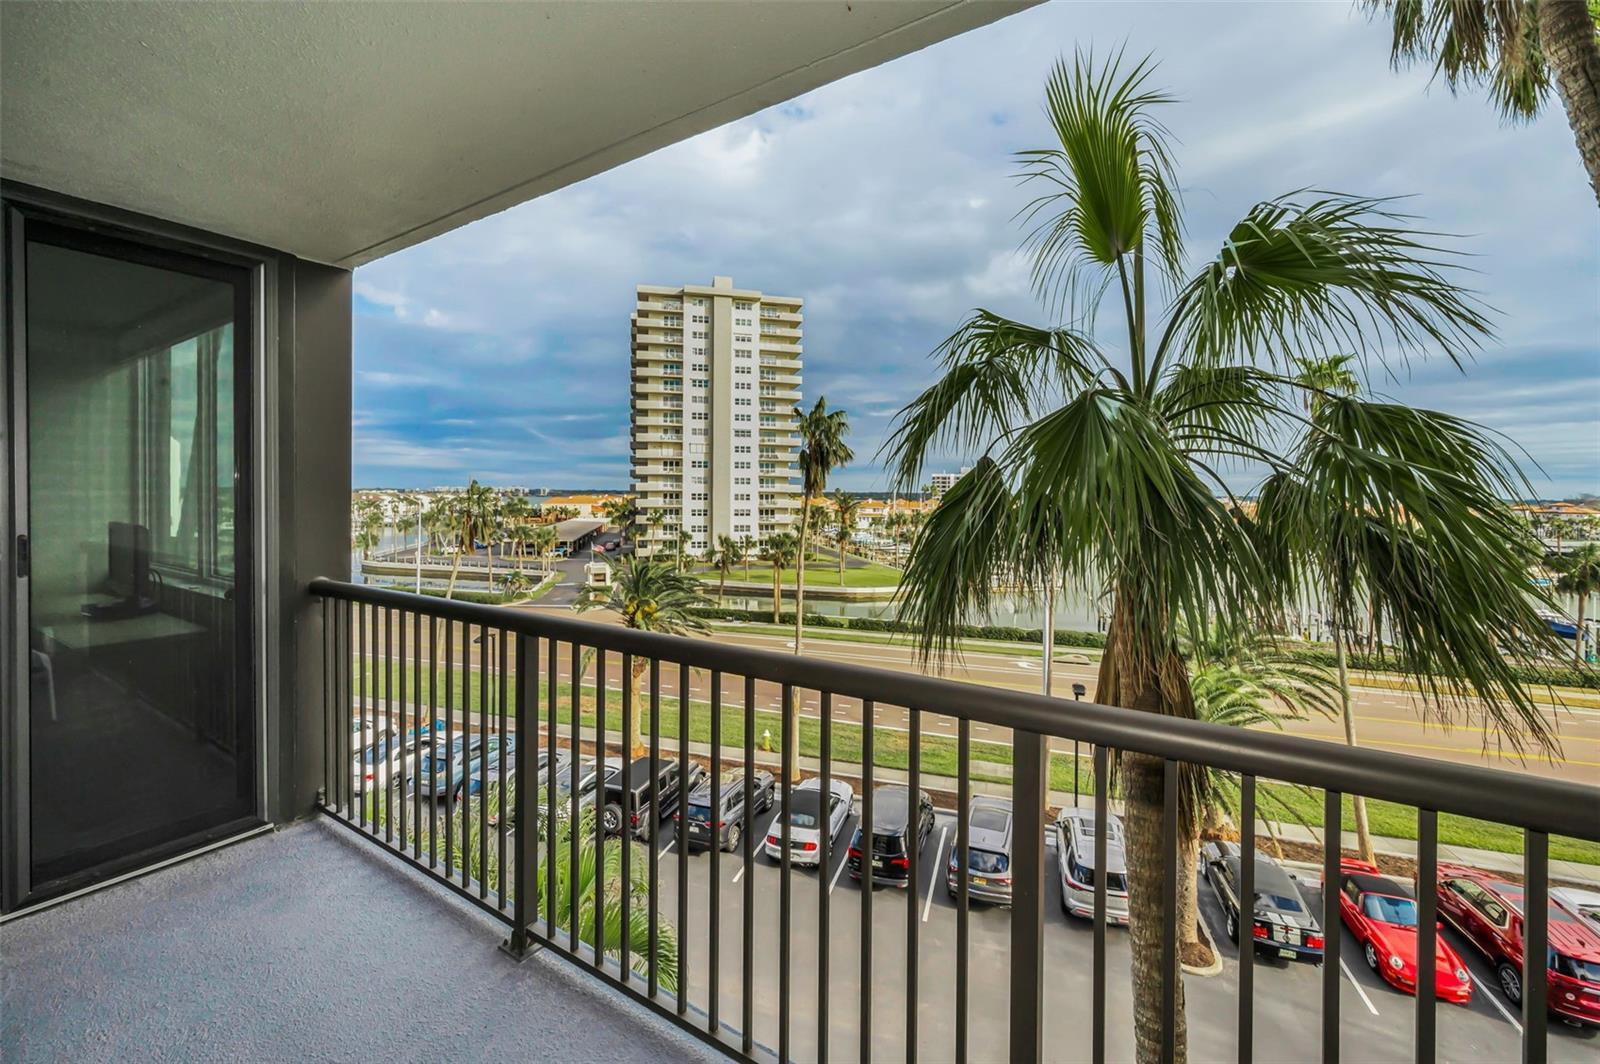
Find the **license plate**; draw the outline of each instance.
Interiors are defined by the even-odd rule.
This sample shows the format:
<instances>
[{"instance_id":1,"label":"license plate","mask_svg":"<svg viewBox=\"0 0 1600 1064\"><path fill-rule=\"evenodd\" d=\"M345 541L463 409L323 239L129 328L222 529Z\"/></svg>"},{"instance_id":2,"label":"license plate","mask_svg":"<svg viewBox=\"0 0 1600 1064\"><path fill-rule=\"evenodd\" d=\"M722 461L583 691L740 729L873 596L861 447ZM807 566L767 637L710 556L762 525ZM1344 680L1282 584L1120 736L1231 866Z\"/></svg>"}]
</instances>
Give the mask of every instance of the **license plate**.
<instances>
[{"instance_id":1,"label":"license plate","mask_svg":"<svg viewBox=\"0 0 1600 1064\"><path fill-rule=\"evenodd\" d=\"M1278 953L1281 958L1294 959L1296 955L1295 951L1287 949L1280 949Z\"/></svg>"},{"instance_id":2,"label":"license plate","mask_svg":"<svg viewBox=\"0 0 1600 1064\"><path fill-rule=\"evenodd\" d=\"M988 879L980 876L973 876L970 882L974 885L983 886L988 885Z\"/></svg>"},{"instance_id":3,"label":"license plate","mask_svg":"<svg viewBox=\"0 0 1600 1064\"><path fill-rule=\"evenodd\" d=\"M874 860L874 868L878 870L886 870L889 866L888 860L883 858L879 858Z\"/></svg>"}]
</instances>

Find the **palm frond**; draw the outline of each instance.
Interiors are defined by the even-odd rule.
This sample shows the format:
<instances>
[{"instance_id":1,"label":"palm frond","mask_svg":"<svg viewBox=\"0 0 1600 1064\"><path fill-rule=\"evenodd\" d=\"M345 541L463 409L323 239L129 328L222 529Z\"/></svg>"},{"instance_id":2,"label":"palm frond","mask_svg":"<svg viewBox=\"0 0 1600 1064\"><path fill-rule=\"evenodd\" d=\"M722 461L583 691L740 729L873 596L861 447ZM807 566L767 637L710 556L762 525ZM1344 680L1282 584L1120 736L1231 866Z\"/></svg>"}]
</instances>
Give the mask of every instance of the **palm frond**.
<instances>
[{"instance_id":1,"label":"palm frond","mask_svg":"<svg viewBox=\"0 0 1600 1064\"><path fill-rule=\"evenodd\" d=\"M1157 355L1158 365L1178 351L1195 360L1214 363L1267 362L1284 369L1305 355L1351 352L1364 360L1381 352L1400 359L1435 349L1459 365L1492 333L1488 310L1451 278L1460 270L1459 255L1446 248L1439 234L1422 233L1406 227L1407 217L1393 211L1388 200L1316 192L1304 202L1294 193L1255 205L1230 233L1217 256L1186 283L1175 301Z\"/></svg>"}]
</instances>

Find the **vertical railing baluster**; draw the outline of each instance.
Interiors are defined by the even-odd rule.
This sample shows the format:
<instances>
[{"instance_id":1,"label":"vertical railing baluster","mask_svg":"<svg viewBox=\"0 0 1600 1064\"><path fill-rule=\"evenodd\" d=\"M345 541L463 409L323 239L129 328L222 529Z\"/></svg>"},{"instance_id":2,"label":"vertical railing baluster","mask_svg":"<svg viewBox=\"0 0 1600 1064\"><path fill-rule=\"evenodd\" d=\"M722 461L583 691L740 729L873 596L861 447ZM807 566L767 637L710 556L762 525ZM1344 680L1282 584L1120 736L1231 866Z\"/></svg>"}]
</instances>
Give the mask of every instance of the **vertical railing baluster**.
<instances>
[{"instance_id":1,"label":"vertical railing baluster","mask_svg":"<svg viewBox=\"0 0 1600 1064\"><path fill-rule=\"evenodd\" d=\"M659 947L659 839L656 831L647 827L649 919L648 923L647 994L652 1000L657 996L659 981L657 958ZM649 775L650 816L655 817L659 812L660 710L660 659L652 656L649 667L650 698ZM625 761L621 784L623 803L621 814L621 830L626 840L632 821L632 777L631 764Z\"/></svg>"},{"instance_id":2,"label":"vertical railing baluster","mask_svg":"<svg viewBox=\"0 0 1600 1064\"><path fill-rule=\"evenodd\" d=\"M432 726L433 722L443 720L440 710L441 693L439 687L439 642L440 626L435 619L429 622L429 690L430 712L429 758L430 774L428 801L429 863L430 870L437 867L439 820L437 805L437 759L435 755L440 748L441 738L439 729ZM445 724L443 741L447 746L449 729ZM420 803L421 778L417 782Z\"/></svg>"},{"instance_id":3,"label":"vertical railing baluster","mask_svg":"<svg viewBox=\"0 0 1600 1064\"><path fill-rule=\"evenodd\" d=\"M593 830L596 852L593 897L595 932L595 963L598 968L604 969L604 923L605 841L603 818L596 815L593 819ZM595 704L596 712L594 749L597 763L603 763L606 752L606 692L605 687L606 651L598 646L595 650Z\"/></svg>"},{"instance_id":4,"label":"vertical railing baluster","mask_svg":"<svg viewBox=\"0 0 1600 1064\"><path fill-rule=\"evenodd\" d=\"M955 987L955 1059L958 1064L965 1064L968 1058L969 1021L970 899L970 806L972 801L970 771L970 721L964 717L958 719L958 763L957 768L958 802L955 851L952 857L957 869Z\"/></svg>"},{"instance_id":5,"label":"vertical railing baluster","mask_svg":"<svg viewBox=\"0 0 1600 1064\"><path fill-rule=\"evenodd\" d=\"M908 1064L915 1064L918 1055L919 975L919 923L918 888L920 873L921 825L920 786L921 732L921 711L908 706L908 814L906 846L908 865L906 928L906 975L905 1058Z\"/></svg>"},{"instance_id":6,"label":"vertical railing baluster","mask_svg":"<svg viewBox=\"0 0 1600 1064\"><path fill-rule=\"evenodd\" d=\"M689 978L689 900L687 814L690 778L689 740L690 672L688 664L680 663L678 677L678 737L679 765L675 821L676 829L677 903L677 955L678 969L677 1012L680 1017L687 1015Z\"/></svg>"},{"instance_id":7,"label":"vertical railing baluster","mask_svg":"<svg viewBox=\"0 0 1600 1064\"><path fill-rule=\"evenodd\" d=\"M507 747L514 745L517 757L527 758L532 752L519 741L512 745L508 724L509 650L507 643L510 633L500 628L497 632L498 670L497 694L499 703L498 732L499 736L498 781L496 824L498 855L497 895L499 908L504 911L507 900L506 878L507 858L507 824L509 816L506 806L507 792ZM482 801L487 805L488 789L486 784Z\"/></svg>"},{"instance_id":8,"label":"vertical railing baluster","mask_svg":"<svg viewBox=\"0 0 1600 1064\"><path fill-rule=\"evenodd\" d=\"M1107 869L1109 778L1107 748L1097 744L1094 750L1094 816L1095 832L1094 855L1096 874L1094 878L1092 974L1092 1045L1091 1060L1096 1064L1104 1064L1106 1036L1106 962L1107 876L1103 871ZM1058 836L1057 845L1063 845Z\"/></svg>"},{"instance_id":9,"label":"vertical railing baluster","mask_svg":"<svg viewBox=\"0 0 1600 1064\"><path fill-rule=\"evenodd\" d=\"M488 853L487 795L490 767L490 743L489 724L492 712L494 688L490 652L491 631L485 626L479 625L479 669L478 673L479 743L478 771L479 791L477 798L479 863L477 875L479 899L486 899L488 891ZM469 770L468 779L463 782L464 814L470 812L472 783Z\"/></svg>"},{"instance_id":10,"label":"vertical railing baluster","mask_svg":"<svg viewBox=\"0 0 1600 1064\"><path fill-rule=\"evenodd\" d=\"M1253 1058L1253 982L1255 951L1254 935L1256 776L1242 773L1240 783L1240 899L1253 899L1248 902L1241 901L1241 911L1236 921L1239 964L1238 1015L1238 1057L1241 1064L1249 1064ZM1243 908L1247 903L1251 907L1247 913Z\"/></svg>"},{"instance_id":11,"label":"vertical railing baluster","mask_svg":"<svg viewBox=\"0 0 1600 1064\"><path fill-rule=\"evenodd\" d=\"M330 612L330 600L324 596L319 599L323 658L322 666L323 714L322 725L323 753L323 804L325 808L336 803L333 769L335 762L336 723L332 710L336 680L333 671L335 652L332 648L332 631L329 624Z\"/></svg>"},{"instance_id":12,"label":"vertical railing baluster","mask_svg":"<svg viewBox=\"0 0 1600 1064\"><path fill-rule=\"evenodd\" d=\"M1416 885L1417 931L1417 985L1414 1051L1413 1058L1416 1064L1433 1064L1436 1052L1437 863L1437 811L1418 808L1418 854Z\"/></svg>"},{"instance_id":13,"label":"vertical railing baluster","mask_svg":"<svg viewBox=\"0 0 1600 1064\"><path fill-rule=\"evenodd\" d=\"M1342 792L1329 789L1324 796L1323 885L1323 904L1321 918L1324 942L1324 960L1322 974L1322 1058L1324 1064L1337 1064L1340 1053L1340 928L1342 920L1338 907L1339 864L1342 853Z\"/></svg>"},{"instance_id":14,"label":"vertical railing baluster","mask_svg":"<svg viewBox=\"0 0 1600 1064\"><path fill-rule=\"evenodd\" d=\"M1013 826L1013 891L1009 1017L1010 1061L1039 1063L1043 1053L1043 1026L1044 837L1048 779L1045 737L1033 732L1013 730Z\"/></svg>"},{"instance_id":15,"label":"vertical railing baluster","mask_svg":"<svg viewBox=\"0 0 1600 1064\"><path fill-rule=\"evenodd\" d=\"M341 809L348 820L353 814L353 788L351 748L354 744L355 712L356 714L353 675L352 626L353 608L352 601L346 600L341 603L341 629L338 661L341 675L340 698L342 708L339 724L339 758L335 769L340 780Z\"/></svg>"},{"instance_id":16,"label":"vertical railing baluster","mask_svg":"<svg viewBox=\"0 0 1600 1064\"><path fill-rule=\"evenodd\" d=\"M794 742L791 709L794 695L792 685L782 684L780 704L782 716L780 731L781 817L780 835L781 857L779 944L779 1015L778 1054L780 1062L790 1060L791 967L792 831L791 805L794 768Z\"/></svg>"},{"instance_id":17,"label":"vertical railing baluster","mask_svg":"<svg viewBox=\"0 0 1600 1064\"><path fill-rule=\"evenodd\" d=\"M861 877L859 1004L858 1029L860 1044L859 1058L865 1062L874 1059L872 1048L872 967L873 939L872 910L875 854L874 839L874 728L875 707L873 701L864 699L861 704L862 752L862 810L860 822L861 842L859 853Z\"/></svg>"},{"instance_id":18,"label":"vertical railing baluster","mask_svg":"<svg viewBox=\"0 0 1600 1064\"><path fill-rule=\"evenodd\" d=\"M455 858L454 812L452 790L453 765L456 748L457 734L454 715L455 697L454 674L454 639L455 623L447 620L444 625L444 678L443 695L445 703L445 740L443 748L446 761L444 787L444 844L443 848L444 872L446 880L453 878L452 862ZM432 761L433 776L430 796L437 817L441 794L437 756ZM441 748L436 743L435 752Z\"/></svg>"},{"instance_id":19,"label":"vertical railing baluster","mask_svg":"<svg viewBox=\"0 0 1600 1064\"><path fill-rule=\"evenodd\" d=\"M620 897L620 926L622 930L619 961L622 981L626 985L632 977L630 956L631 938L629 931L631 920L632 873L631 867L632 843L625 835L621 838ZM621 670L622 695L621 700L621 760L625 766L633 756L633 711L634 683L632 654L623 652ZM605 757L597 757L596 762L600 789L596 795L603 793ZM597 807L596 818L602 819Z\"/></svg>"},{"instance_id":20,"label":"vertical railing baluster","mask_svg":"<svg viewBox=\"0 0 1600 1064\"><path fill-rule=\"evenodd\" d=\"M1176 1057L1177 997L1181 976L1177 955L1178 868L1180 861L1178 852L1179 768L1177 762L1167 758L1163 763L1163 878L1161 936L1162 1001L1161 1006L1162 1060L1168 1064ZM1096 879L1102 878L1103 871L1096 869Z\"/></svg>"},{"instance_id":21,"label":"vertical railing baluster","mask_svg":"<svg viewBox=\"0 0 1600 1064\"><path fill-rule=\"evenodd\" d=\"M741 986L741 1051L748 1058L754 1047L753 1034L754 916L753 831L754 824L755 722L755 681L753 676L745 676L743 698L744 826L741 855L743 891L741 911L742 929Z\"/></svg>"},{"instance_id":22,"label":"vertical railing baluster","mask_svg":"<svg viewBox=\"0 0 1600 1064\"><path fill-rule=\"evenodd\" d=\"M544 818L546 875L545 880L545 909L546 939L553 943L556 937L557 925L556 883L557 879L557 801L556 764L559 705L558 693L559 645L554 637L548 641L546 677L548 714L546 736L548 757L547 768L546 809ZM576 792L579 778L579 751L576 742L569 742L572 789ZM603 802L603 789L596 789L596 804ZM604 784L602 772L596 784Z\"/></svg>"},{"instance_id":23,"label":"vertical railing baluster","mask_svg":"<svg viewBox=\"0 0 1600 1064\"><path fill-rule=\"evenodd\" d=\"M518 758L515 764L515 793L510 811L505 807L506 785L502 778L500 819L502 823L513 814L516 822L512 898L512 933L501 948L519 960L527 956L532 944L530 930L535 908L530 894L536 881L536 817L530 816L537 804L527 784L537 779L536 736L532 722L538 719L538 681L532 670L537 668L538 638L518 633L515 657L515 732ZM533 771L525 771L532 764Z\"/></svg>"},{"instance_id":24,"label":"vertical railing baluster","mask_svg":"<svg viewBox=\"0 0 1600 1064\"><path fill-rule=\"evenodd\" d=\"M829 1012L829 978L830 972L829 951L830 929L829 895L831 851L831 809L832 783L831 760L832 733L831 728L832 696L830 691L819 691L821 773L820 778L821 812L819 820L818 908L817 1041L816 1060L824 1063L828 1058Z\"/></svg>"},{"instance_id":25,"label":"vertical railing baluster","mask_svg":"<svg viewBox=\"0 0 1600 1064\"><path fill-rule=\"evenodd\" d=\"M580 901L578 876L581 808L576 788L572 788L569 795L568 856L569 865L568 882L569 889L568 946L570 953L577 954L579 946ZM582 651L580 644L574 641L569 646L570 744L574 761L581 755L582 729L581 725Z\"/></svg>"},{"instance_id":26,"label":"vertical railing baluster","mask_svg":"<svg viewBox=\"0 0 1600 1064\"><path fill-rule=\"evenodd\" d=\"M722 712L721 697L722 677L720 671L712 670L710 680L710 701L711 789L708 822L710 833L709 864L707 960L708 964L708 988L707 1027L712 1034L718 1034L720 1022L720 860L723 818L722 800L721 719ZM748 829L749 810L746 810L746 829ZM681 807L687 816L687 805Z\"/></svg>"},{"instance_id":27,"label":"vertical railing baluster","mask_svg":"<svg viewBox=\"0 0 1600 1064\"><path fill-rule=\"evenodd\" d=\"M1549 948L1548 943L1549 888L1548 879L1548 836L1544 832L1524 829L1524 934L1522 1023L1523 1029L1522 1064L1544 1064L1547 1054Z\"/></svg>"},{"instance_id":28,"label":"vertical railing baluster","mask_svg":"<svg viewBox=\"0 0 1600 1064\"><path fill-rule=\"evenodd\" d=\"M405 788L409 787L413 830L413 858L420 863L423 830L420 782L415 776L423 747L423 716L424 702L422 692L423 666L423 645L422 610L413 610L412 615L412 692L416 707L416 732L409 772L402 775L402 800ZM435 738L433 725L434 709L431 694L426 704L428 717L426 731L430 747Z\"/></svg>"},{"instance_id":29,"label":"vertical railing baluster","mask_svg":"<svg viewBox=\"0 0 1600 1064\"><path fill-rule=\"evenodd\" d=\"M393 843L393 823L383 779L383 768L391 749L391 741L397 741L403 733L404 712L401 706L399 717L400 725L396 724L396 707L394 699L394 611L385 607L377 611L383 630L383 700L388 730L395 736L394 740L380 739L380 746L374 750L373 774L374 794L374 816L381 810L385 843ZM383 760L379 758L378 749L383 751Z\"/></svg>"},{"instance_id":30,"label":"vertical railing baluster","mask_svg":"<svg viewBox=\"0 0 1600 1064\"><path fill-rule=\"evenodd\" d=\"M352 765L357 786L357 823L365 829L366 823L365 759L369 746L369 718L367 693L369 674L367 649L368 645L368 622L369 612L365 603L357 605L358 631L358 699L361 739L359 752Z\"/></svg>"},{"instance_id":31,"label":"vertical railing baluster","mask_svg":"<svg viewBox=\"0 0 1600 1064\"><path fill-rule=\"evenodd\" d=\"M393 666L398 675L398 702L400 721L395 747L390 756L393 766L386 774L384 795L386 804L392 797L398 809L399 820L398 831L400 850L404 853L408 846L408 814L403 785L406 750L414 742L407 725L412 716L407 704L408 686L406 679L407 660L405 641L405 610L396 609L393 616L396 654Z\"/></svg>"}]
</instances>

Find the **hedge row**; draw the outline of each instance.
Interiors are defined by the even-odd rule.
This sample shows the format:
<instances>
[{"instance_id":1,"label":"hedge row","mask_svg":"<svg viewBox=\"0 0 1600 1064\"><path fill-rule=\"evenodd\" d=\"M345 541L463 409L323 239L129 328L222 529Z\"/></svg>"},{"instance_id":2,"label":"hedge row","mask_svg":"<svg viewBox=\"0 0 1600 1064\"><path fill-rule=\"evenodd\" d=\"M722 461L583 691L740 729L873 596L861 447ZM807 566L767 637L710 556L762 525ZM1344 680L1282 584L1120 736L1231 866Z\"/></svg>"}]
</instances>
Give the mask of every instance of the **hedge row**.
<instances>
[{"instance_id":1,"label":"hedge row","mask_svg":"<svg viewBox=\"0 0 1600 1064\"><path fill-rule=\"evenodd\" d=\"M897 620L866 617L842 617L818 615L806 615L806 625L817 628L905 634L918 631L916 626ZM958 633L962 638L995 640L1037 644L1042 638L1042 629L997 625L962 625ZM703 607L693 611L706 619L743 621L758 623L772 623L771 610L750 610L716 607ZM1101 633L1059 629L1055 634L1057 646L1104 648L1106 638ZM791 610L779 614L779 624L793 625L795 617Z\"/></svg>"}]
</instances>

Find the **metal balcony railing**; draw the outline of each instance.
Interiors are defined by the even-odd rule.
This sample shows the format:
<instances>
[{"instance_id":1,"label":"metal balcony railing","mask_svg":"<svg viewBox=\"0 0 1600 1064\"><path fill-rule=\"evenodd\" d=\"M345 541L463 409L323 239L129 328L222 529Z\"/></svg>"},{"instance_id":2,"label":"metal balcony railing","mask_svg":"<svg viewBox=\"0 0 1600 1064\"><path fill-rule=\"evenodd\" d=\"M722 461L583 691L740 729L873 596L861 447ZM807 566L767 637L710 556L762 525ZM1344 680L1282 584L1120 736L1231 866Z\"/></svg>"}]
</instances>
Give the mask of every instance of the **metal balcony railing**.
<instances>
[{"instance_id":1,"label":"metal balcony railing","mask_svg":"<svg viewBox=\"0 0 1600 1064\"><path fill-rule=\"evenodd\" d=\"M976 988L986 995L1007 982L1009 1002L1000 1010L973 1009L972 876L964 859L948 866L955 909L953 1037L921 1048L942 1058L1040 1061L1053 1056L1045 1041L1046 839L1050 741L1085 744L1091 753L1095 867L1106 867L1109 762L1116 751L1159 757L1166 773L1159 970L1178 972L1178 770L1185 762L1238 774L1242 824L1254 824L1258 778L1324 791L1323 874L1328 884L1340 881L1342 796L1360 794L1417 808L1417 957L1435 952L1438 815L1447 811L1522 829L1527 898L1547 897L1550 834L1600 841L1597 791L1577 784L1261 731L1251 731L844 663L320 579L309 588L322 604L326 763L322 811L505 922L512 956L544 947L737 1059L828 1059L832 1025L854 1013L860 1043L839 1053L876 1060L874 1025L899 1024L907 1060L917 1059L928 986L919 982L921 925L915 892L906 907L903 1016L887 1016L873 994L874 859L860 861L859 992L846 1001L831 996L829 884L820 879L813 927L796 927L798 850L791 816L778 816L764 845L745 829L732 849L749 872L758 847L778 854L776 956L755 956L755 872L724 888L721 844L709 847L709 885L691 913L689 816L664 820L677 781L706 780L710 810L724 810L724 769L745 766L736 796L749 811L762 799L757 738L771 714L758 708L758 689L776 696L781 718L773 797L782 811L792 807L800 745L791 711L801 698L818 709L805 725L820 754L808 767L826 796L845 777L858 781L862 824L874 825L874 786L889 778L919 793L925 744L954 740L954 855L967 854L974 780L973 729L1010 731L1013 838L1008 974ZM608 826L627 836L631 822L596 814L578 785L561 792L557 765L625 756L636 719L642 723L646 785L619 806L636 812L646 848L608 840ZM1090 1024L1070 1056L1107 1057L1107 875L1093 882ZM1324 963L1320 973L1320 1055L1335 1062L1340 1054L1340 913L1336 888L1323 893ZM377 772L352 771L352 759L380 730L448 746L453 756ZM1434 966L1420 964L1412 1034L1414 1059L1432 1062L1436 1054ZM1546 1059L1546 980L1523 980L1522 1059ZM1237 1042L1240 1061L1254 1057L1253 950L1238 955ZM1546 905L1526 904L1524 972L1545 970L1548 940ZM573 868L592 837L595 854L620 847L619 862L602 861L579 897L579 877L552 874L563 859ZM1177 977L1161 983L1160 1036L1168 1058L1174 1050ZM1255 838L1241 831L1240 897L1254 896ZM673 832L675 883L661 876L662 830ZM830 869L842 841L819 831L819 868ZM835 749L844 730L859 740L859 763L840 761ZM595 933L593 913L608 927L631 928L644 905L649 932ZM912 885L924 875L917 846L908 846L903 871ZM871 724L889 706L905 711L905 731ZM905 770L890 774L874 744L898 748ZM776 964L776 989L754 989ZM691 990L691 959L706 976ZM796 1013L813 1019L815 1030L800 1031ZM662 922L668 893L676 923ZM772 1037L758 1036L757 1007ZM935 737L927 722L955 724Z\"/></svg>"}]
</instances>

